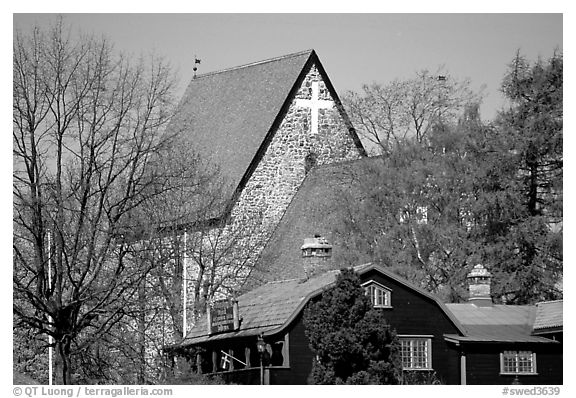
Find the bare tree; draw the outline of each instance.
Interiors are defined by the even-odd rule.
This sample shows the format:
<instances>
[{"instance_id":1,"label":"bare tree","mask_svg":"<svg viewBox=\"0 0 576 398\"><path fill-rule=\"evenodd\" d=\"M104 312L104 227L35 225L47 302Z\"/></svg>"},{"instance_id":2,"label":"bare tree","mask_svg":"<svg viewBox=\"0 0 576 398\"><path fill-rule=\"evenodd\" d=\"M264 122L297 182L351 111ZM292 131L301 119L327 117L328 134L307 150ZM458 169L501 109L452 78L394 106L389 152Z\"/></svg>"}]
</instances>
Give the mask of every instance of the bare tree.
<instances>
[{"instance_id":1,"label":"bare tree","mask_svg":"<svg viewBox=\"0 0 576 398\"><path fill-rule=\"evenodd\" d=\"M260 214L237 215L235 219L229 218L216 220L212 217L225 207L226 199L221 190L223 184L213 171L199 193L178 192L148 208L142 214L147 230L144 238L137 242L141 249L136 252L139 257L135 262L149 264L150 273L146 283L145 298L140 301L145 317L139 319L139 332L143 339L141 343L145 351L141 352L142 363L146 368L146 379L162 377L162 371L154 360L161 357L164 347L179 341L185 336L186 329L194 324L212 301L236 296L251 273L261 249L265 231ZM194 207L188 206L186 200L197 194L201 197L201 205Z\"/></svg>"},{"instance_id":2,"label":"bare tree","mask_svg":"<svg viewBox=\"0 0 576 398\"><path fill-rule=\"evenodd\" d=\"M123 242L130 247L124 261L144 273L132 301L125 303L125 318L109 330L106 341L95 345L82 356L92 358L84 363L85 371L97 379L120 381L124 383L155 383L161 381L165 371L164 347L179 341L184 337L186 325L190 328L212 300L236 295L251 272L262 247L264 229L261 214L240 214L223 218L222 213L229 206L229 198L222 192L230 192L218 170L195 153L191 145L184 138L165 155L161 164L166 183L173 188L148 199L130 212L130 223L125 230ZM114 355L107 355L104 346L111 347Z\"/></svg>"},{"instance_id":3,"label":"bare tree","mask_svg":"<svg viewBox=\"0 0 576 398\"><path fill-rule=\"evenodd\" d=\"M175 188L173 179L161 165L176 139L163 131L173 110L173 77L168 65L156 58L133 60L115 53L107 42L90 37L73 38L60 20L48 31L35 30L29 35L17 33L14 41L13 72L13 217L14 313L18 321L42 334L52 336L56 353L57 383L72 383L73 358L107 333L126 316L142 282L149 270L129 266L125 259L135 248L121 237L132 230L131 214L145 203Z\"/></svg>"},{"instance_id":4,"label":"bare tree","mask_svg":"<svg viewBox=\"0 0 576 398\"><path fill-rule=\"evenodd\" d=\"M421 143L426 141L434 125L441 124L452 124L456 122L467 105L480 102L481 96L472 92L469 80L457 81L441 68L434 73L424 70L417 72L415 77L407 80L395 80L386 85L375 83L364 85L362 94L350 92L344 96L344 102L353 123L361 134L374 145L374 151L378 153L388 153L392 147L409 138Z\"/></svg>"}]
</instances>

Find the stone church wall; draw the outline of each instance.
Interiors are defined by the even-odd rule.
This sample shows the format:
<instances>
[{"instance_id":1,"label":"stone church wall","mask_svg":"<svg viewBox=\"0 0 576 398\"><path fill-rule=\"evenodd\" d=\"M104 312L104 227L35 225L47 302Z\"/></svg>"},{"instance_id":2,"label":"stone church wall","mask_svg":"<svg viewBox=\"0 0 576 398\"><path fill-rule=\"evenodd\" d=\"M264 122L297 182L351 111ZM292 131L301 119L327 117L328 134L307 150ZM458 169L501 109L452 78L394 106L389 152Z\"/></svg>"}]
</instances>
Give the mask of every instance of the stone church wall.
<instances>
[{"instance_id":1,"label":"stone church wall","mask_svg":"<svg viewBox=\"0 0 576 398\"><path fill-rule=\"evenodd\" d=\"M316 67L312 66L305 78L268 148L240 196L232 213L233 218L241 213L262 213L265 224L274 225L278 223L305 177L306 171L306 158L315 158L315 164L321 165L336 162L358 159L360 154L332 97ZM311 125L312 121L311 109L297 105L298 100L312 98L312 82L318 82L320 100L331 101L333 105L331 109L319 109L317 133L312 133Z\"/></svg>"}]
</instances>

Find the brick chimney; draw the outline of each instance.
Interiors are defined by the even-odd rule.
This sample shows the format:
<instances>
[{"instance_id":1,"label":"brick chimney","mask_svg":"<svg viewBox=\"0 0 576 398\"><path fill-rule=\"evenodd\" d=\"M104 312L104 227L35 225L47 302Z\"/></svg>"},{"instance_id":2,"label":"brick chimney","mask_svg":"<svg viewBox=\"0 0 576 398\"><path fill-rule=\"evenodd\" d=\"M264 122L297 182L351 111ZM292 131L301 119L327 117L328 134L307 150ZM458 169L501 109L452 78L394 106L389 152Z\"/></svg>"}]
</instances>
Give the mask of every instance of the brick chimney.
<instances>
[{"instance_id":1,"label":"brick chimney","mask_svg":"<svg viewBox=\"0 0 576 398\"><path fill-rule=\"evenodd\" d=\"M307 279L314 275L322 273L331 269L331 265L332 247L325 238L317 234L312 238L305 238L304 243L301 247L302 252L304 271Z\"/></svg>"},{"instance_id":2,"label":"brick chimney","mask_svg":"<svg viewBox=\"0 0 576 398\"><path fill-rule=\"evenodd\" d=\"M491 289L490 287L491 283L491 275L489 271L485 269L483 265L477 264L467 276L469 287L469 302L479 306L492 306Z\"/></svg>"}]
</instances>

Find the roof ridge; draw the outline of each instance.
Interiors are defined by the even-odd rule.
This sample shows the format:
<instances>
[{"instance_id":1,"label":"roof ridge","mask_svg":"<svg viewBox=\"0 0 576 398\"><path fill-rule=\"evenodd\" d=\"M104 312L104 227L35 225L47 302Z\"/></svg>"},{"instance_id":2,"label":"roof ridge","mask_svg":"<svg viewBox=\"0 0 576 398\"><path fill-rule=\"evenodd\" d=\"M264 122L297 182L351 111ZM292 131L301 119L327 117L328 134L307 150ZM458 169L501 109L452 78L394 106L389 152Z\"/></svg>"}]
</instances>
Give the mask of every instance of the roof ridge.
<instances>
[{"instance_id":1,"label":"roof ridge","mask_svg":"<svg viewBox=\"0 0 576 398\"><path fill-rule=\"evenodd\" d=\"M261 286L265 286L269 284L286 283L286 282L295 281L299 279L297 278L289 278L291 279L287 279L279 280L269 281L263 285Z\"/></svg>"},{"instance_id":2,"label":"roof ridge","mask_svg":"<svg viewBox=\"0 0 576 398\"><path fill-rule=\"evenodd\" d=\"M560 302L563 302L563 299L557 299L559 300L542 301L535 303L536 307L537 306L541 304L548 304Z\"/></svg>"},{"instance_id":3,"label":"roof ridge","mask_svg":"<svg viewBox=\"0 0 576 398\"><path fill-rule=\"evenodd\" d=\"M311 54L315 49L309 49L302 51L298 52L284 55L272 58L262 60L253 62L246 64L241 65L227 68L205 73L197 75L192 81L205 77L227 72L240 69L258 65L267 63L274 62L290 58L303 55L307 53Z\"/></svg>"}]
</instances>

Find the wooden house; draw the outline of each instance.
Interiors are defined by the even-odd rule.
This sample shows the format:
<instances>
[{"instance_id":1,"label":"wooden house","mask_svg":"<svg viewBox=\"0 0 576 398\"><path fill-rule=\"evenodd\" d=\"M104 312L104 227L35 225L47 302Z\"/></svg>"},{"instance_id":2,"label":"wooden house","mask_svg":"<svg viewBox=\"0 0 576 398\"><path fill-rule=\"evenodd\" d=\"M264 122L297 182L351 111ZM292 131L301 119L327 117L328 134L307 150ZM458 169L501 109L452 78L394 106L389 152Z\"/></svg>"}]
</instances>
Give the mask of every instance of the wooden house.
<instances>
[{"instance_id":1,"label":"wooden house","mask_svg":"<svg viewBox=\"0 0 576 398\"><path fill-rule=\"evenodd\" d=\"M471 299L469 303L445 304L433 295L424 291L375 263L354 267L375 307L384 312L388 321L399 337L404 372L416 372L424 380L434 378L445 384L562 384L562 302L542 303L532 306L493 305L485 295L486 280L478 281L474 273L486 271L479 265L470 273ZM309 384L314 356L308 345L303 318L303 311L307 303L317 298L334 284L339 271L324 269L320 256L312 255L309 269L304 277L267 283L237 298L238 324L234 329L218 333L211 332L207 317L202 318L182 342L169 348L173 354L188 357L195 371L210 374L219 374L228 382L243 384ZM258 339L265 342L264 367L258 349ZM326 247L324 240L317 245L318 249ZM549 333L542 335L542 330L552 328ZM303 248L315 247L306 243Z\"/></svg>"}]
</instances>

